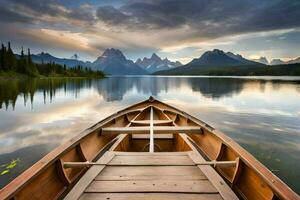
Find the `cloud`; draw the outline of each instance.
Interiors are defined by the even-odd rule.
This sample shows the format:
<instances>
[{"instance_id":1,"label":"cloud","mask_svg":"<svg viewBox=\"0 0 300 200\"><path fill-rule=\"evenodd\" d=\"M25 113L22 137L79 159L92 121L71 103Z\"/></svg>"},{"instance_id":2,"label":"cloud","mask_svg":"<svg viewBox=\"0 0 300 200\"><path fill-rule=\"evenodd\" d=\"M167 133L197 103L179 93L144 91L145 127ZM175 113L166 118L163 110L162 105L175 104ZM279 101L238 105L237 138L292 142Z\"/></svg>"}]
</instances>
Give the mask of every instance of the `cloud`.
<instances>
[{"instance_id":1,"label":"cloud","mask_svg":"<svg viewBox=\"0 0 300 200\"><path fill-rule=\"evenodd\" d=\"M123 13L117 9L112 6L102 6L97 9L97 15L100 20L104 21L109 24L116 25L118 25L128 23L129 20L130 22L130 16Z\"/></svg>"},{"instance_id":2,"label":"cloud","mask_svg":"<svg viewBox=\"0 0 300 200\"><path fill-rule=\"evenodd\" d=\"M226 35L237 34L249 32L294 28L300 26L300 2L297 0L279 0L275 1L271 0L235 0L229 1L207 0L158 0L150 1L132 0L124 1L123 5L116 7L110 5L106 5L97 7L87 4L81 4L70 7L57 0L10 0L12 1L3 0L0 5L2 21L6 20L20 22L24 22L32 21L42 23L48 23L47 26L64 23L69 23L69 25L79 25L84 26L84 24L92 25L103 22L107 25L106 28L113 30L134 32L144 30L154 30L158 31L166 29L176 30L185 27L189 27L195 38L215 38ZM187 33L190 40L191 34ZM78 24L80 21L85 23ZM95 27L88 27L92 29Z\"/></svg>"},{"instance_id":3,"label":"cloud","mask_svg":"<svg viewBox=\"0 0 300 200\"><path fill-rule=\"evenodd\" d=\"M28 22L33 21L33 19L32 17L20 14L13 11L4 7L0 7L0 16L1 22L8 22L6 23L17 22L24 23Z\"/></svg>"},{"instance_id":4,"label":"cloud","mask_svg":"<svg viewBox=\"0 0 300 200\"><path fill-rule=\"evenodd\" d=\"M256 30L267 30L282 29L298 27L300 26L300 11L299 13L300 6L300 2L297 0L287 0L285 1L282 0L278 1L264 1L269 3L264 3L263 6L262 6L257 9L255 14L251 15L251 17L246 22L245 26L247 26L251 29L252 28Z\"/></svg>"},{"instance_id":5,"label":"cloud","mask_svg":"<svg viewBox=\"0 0 300 200\"><path fill-rule=\"evenodd\" d=\"M88 36L84 34L76 32L69 31L52 29L45 29L17 28L13 26L7 26L5 30L0 30L0 37L6 39L3 41L11 41L23 44L18 47L25 45L26 47L31 45L37 47L48 48L48 50L52 48L58 48L62 49L66 51L71 51L75 49L78 51L91 52L97 52L97 49L93 48L89 43ZM10 37L6 36L9 35Z\"/></svg>"},{"instance_id":6,"label":"cloud","mask_svg":"<svg viewBox=\"0 0 300 200\"><path fill-rule=\"evenodd\" d=\"M88 22L89 24L93 24L95 21L95 17L94 15L92 6L88 4L83 4L76 8L72 9L68 12L67 17L69 17L73 19L76 19L82 21Z\"/></svg>"},{"instance_id":7,"label":"cloud","mask_svg":"<svg viewBox=\"0 0 300 200\"><path fill-rule=\"evenodd\" d=\"M15 0L10 1L6 0L2 0L0 3L0 10L1 22L7 21L12 22L21 22L33 25L46 26L58 26L63 27L60 25L65 24L73 26L84 25L84 24L89 25L93 24L95 22L95 18L94 14L92 7L88 4L82 4L76 7L69 8L56 0L21 0L23 1Z\"/></svg>"},{"instance_id":8,"label":"cloud","mask_svg":"<svg viewBox=\"0 0 300 200\"><path fill-rule=\"evenodd\" d=\"M13 6L19 10L21 10L21 8L24 12L25 10L33 12L47 14L53 16L63 15L66 11L66 9L55 0L21 0L23 1L17 0L12 0L9 2L13 3Z\"/></svg>"},{"instance_id":9,"label":"cloud","mask_svg":"<svg viewBox=\"0 0 300 200\"><path fill-rule=\"evenodd\" d=\"M195 30L196 34L208 38L214 38L225 35L249 32L298 27L300 26L300 3L296 0L281 1L265 0L261 1L255 0L235 0L229 1L207 0L157 0L153 1L130 1L118 8L110 6L102 6L98 8L97 13L98 18L109 25L118 26L122 25L128 29L176 29L184 26L188 26Z\"/></svg>"},{"instance_id":10,"label":"cloud","mask_svg":"<svg viewBox=\"0 0 300 200\"><path fill-rule=\"evenodd\" d=\"M3 27L14 26L14 31L23 32L29 29L36 34L27 34L15 37L11 41L25 39L31 40L32 44L51 42L47 39L48 33L38 37L40 41L35 41L36 35L43 30L51 30L65 33L64 35L72 38L63 37L54 41L64 41L60 43L52 43L48 45L62 48L62 44L70 46L62 49L69 49L74 48L78 45L68 43L63 40L76 42L78 36L85 38L88 48L77 48L73 50L84 51L88 50L89 54L96 55L91 51L103 50L109 47L119 48L136 59L135 55L157 51L172 54L176 51L180 51L192 47L189 52L180 59L187 61L190 56L198 56L204 51L216 46L221 48L232 45L238 46L237 41L242 41L254 34L273 32L284 30L295 30L300 27L300 2L296 0L233 0L229 1L209 0L155 0L149 1L135 0L90 2L91 4L83 3L83 1L55 0L0 0L0 22ZM12 38L11 34L16 36L15 32L7 35L8 31L0 30L0 34L6 32L2 39ZM289 36L283 41L289 43ZM260 50L266 50L262 44ZM79 40L80 46L82 47L82 40ZM267 36L258 35L262 38ZM55 35L56 39L60 35Z\"/></svg>"}]
</instances>

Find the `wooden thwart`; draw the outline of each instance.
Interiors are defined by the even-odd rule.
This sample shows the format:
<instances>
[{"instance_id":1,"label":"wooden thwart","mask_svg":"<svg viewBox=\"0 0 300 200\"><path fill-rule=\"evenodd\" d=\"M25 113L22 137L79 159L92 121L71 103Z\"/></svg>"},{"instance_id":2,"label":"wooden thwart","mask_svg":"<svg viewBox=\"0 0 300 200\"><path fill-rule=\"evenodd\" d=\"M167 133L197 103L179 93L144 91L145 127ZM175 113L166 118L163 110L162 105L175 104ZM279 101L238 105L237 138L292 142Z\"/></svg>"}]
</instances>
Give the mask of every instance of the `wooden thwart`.
<instances>
[{"instance_id":1,"label":"wooden thwart","mask_svg":"<svg viewBox=\"0 0 300 200\"><path fill-rule=\"evenodd\" d=\"M134 120L132 121L131 122L131 123L136 124L148 125L150 124L150 120ZM153 124L155 125L162 124L166 124L174 122L171 120L153 120Z\"/></svg>"},{"instance_id":2,"label":"wooden thwart","mask_svg":"<svg viewBox=\"0 0 300 200\"><path fill-rule=\"evenodd\" d=\"M112 152L117 156L188 156L189 154L189 152L156 152L152 153L146 152L127 152L117 151Z\"/></svg>"},{"instance_id":3,"label":"wooden thwart","mask_svg":"<svg viewBox=\"0 0 300 200\"><path fill-rule=\"evenodd\" d=\"M202 161L204 162L200 162L192 164L193 165L206 165L217 166L221 168L232 167L236 166L236 161ZM95 162L90 162L86 161L88 162L64 162L64 168L79 168L91 166L97 165L99 166L104 165L106 164ZM107 165L115 165L117 164L112 164L108 163ZM168 166L172 166L172 164L167 164ZM120 165L124 165L127 163L121 164L120 162ZM175 164L175 166L180 165L180 164ZM160 165L164 165L163 162L162 164L158 164ZM140 164L143 165L149 165L147 164ZM181 164L183 165L188 165L186 164Z\"/></svg>"},{"instance_id":4,"label":"wooden thwart","mask_svg":"<svg viewBox=\"0 0 300 200\"><path fill-rule=\"evenodd\" d=\"M177 126L179 127L171 126L154 126L153 128L153 132L156 134L176 133L196 133L201 134L201 127L199 126ZM150 126L142 126L138 127L112 127L102 128L101 134L105 135L106 134L124 134L122 133L131 134L149 134L150 130Z\"/></svg>"}]
</instances>

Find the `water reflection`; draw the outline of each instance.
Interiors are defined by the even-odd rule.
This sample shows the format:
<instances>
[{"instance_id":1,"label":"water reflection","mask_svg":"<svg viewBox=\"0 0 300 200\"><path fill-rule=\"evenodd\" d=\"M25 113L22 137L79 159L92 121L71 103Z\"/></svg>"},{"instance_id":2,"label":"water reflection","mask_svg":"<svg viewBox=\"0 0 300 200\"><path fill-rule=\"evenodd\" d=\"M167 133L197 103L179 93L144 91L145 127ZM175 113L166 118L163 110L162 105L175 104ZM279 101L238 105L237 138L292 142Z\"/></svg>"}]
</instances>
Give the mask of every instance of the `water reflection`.
<instances>
[{"instance_id":1,"label":"water reflection","mask_svg":"<svg viewBox=\"0 0 300 200\"><path fill-rule=\"evenodd\" d=\"M23 98L24 104L25 106L30 99L30 104L33 104L35 92L42 93L43 97L44 103L51 102L57 91L61 90L65 92L74 93L75 97L79 94L81 90L94 88L98 90L99 95L103 97L106 101L121 101L126 93L131 90L136 89L139 94L149 94L156 96L163 91L167 93L169 89L176 90L183 87L187 87L200 94L206 97L211 97L216 99L237 94L243 90L244 85L254 85L255 88L259 88L263 92L267 83L272 83L272 89L276 91L283 85L290 84L300 84L300 81L276 80L259 80L231 78L198 78L190 77L186 78L176 77L112 77L102 80L74 79L43 79L21 80L0 80L0 109L5 106L6 110L10 106L14 108L18 98ZM300 91L300 87L298 85L295 90Z\"/></svg>"},{"instance_id":2,"label":"water reflection","mask_svg":"<svg viewBox=\"0 0 300 200\"><path fill-rule=\"evenodd\" d=\"M55 78L53 79L41 79L19 80L10 79L6 80L0 80L0 110L4 105L6 109L11 105L14 110L16 102L18 98L23 98L24 102L24 105L26 105L30 99L30 103L32 104L34 100L34 96L37 91L43 94L44 103L46 103L47 99L51 102L56 93L57 89L63 89L64 92L69 91L74 91L75 93L84 88L90 88L93 86L91 85L92 81L91 80L71 79L65 79Z\"/></svg>"},{"instance_id":3,"label":"water reflection","mask_svg":"<svg viewBox=\"0 0 300 200\"><path fill-rule=\"evenodd\" d=\"M202 79L193 78L155 77L113 77L105 81L97 83L97 87L99 94L103 96L108 101L119 101L123 99L124 94L132 89L136 89L139 94L151 94L154 96L156 96L163 91L167 93L169 89L176 90L183 87L190 87L193 91L198 92L205 96L216 98L219 98L223 96L229 96L232 94L237 93L241 91L244 84L250 80L234 79L222 79L200 78Z\"/></svg>"},{"instance_id":4,"label":"water reflection","mask_svg":"<svg viewBox=\"0 0 300 200\"><path fill-rule=\"evenodd\" d=\"M298 192L300 191L300 187L297 179L300 175L299 169L300 165L300 82L295 80L249 79L227 78L189 77L112 77L100 80L64 79L39 79L16 81L18 80L0 80L0 166L20 157L20 164L8 174L0 176L0 188L47 153L60 144L96 122L120 109L147 98L151 95L155 96L163 101L178 107L205 121L223 131L248 150Z\"/></svg>"}]
</instances>

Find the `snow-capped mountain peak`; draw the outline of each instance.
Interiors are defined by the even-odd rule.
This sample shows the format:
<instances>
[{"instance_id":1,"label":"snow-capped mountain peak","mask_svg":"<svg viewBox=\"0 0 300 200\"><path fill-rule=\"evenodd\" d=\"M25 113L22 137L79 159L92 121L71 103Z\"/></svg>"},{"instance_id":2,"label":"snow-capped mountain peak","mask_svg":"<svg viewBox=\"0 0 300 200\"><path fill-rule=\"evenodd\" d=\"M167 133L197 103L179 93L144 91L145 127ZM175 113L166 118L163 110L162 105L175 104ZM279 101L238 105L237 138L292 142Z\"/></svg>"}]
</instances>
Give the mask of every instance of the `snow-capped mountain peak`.
<instances>
[{"instance_id":1,"label":"snow-capped mountain peak","mask_svg":"<svg viewBox=\"0 0 300 200\"><path fill-rule=\"evenodd\" d=\"M155 53L153 53L150 58L145 57L142 59L137 59L135 63L145 69L150 73L153 73L157 71L165 70L176 67L183 65L178 61L174 62L171 61L167 58L162 59Z\"/></svg>"}]
</instances>

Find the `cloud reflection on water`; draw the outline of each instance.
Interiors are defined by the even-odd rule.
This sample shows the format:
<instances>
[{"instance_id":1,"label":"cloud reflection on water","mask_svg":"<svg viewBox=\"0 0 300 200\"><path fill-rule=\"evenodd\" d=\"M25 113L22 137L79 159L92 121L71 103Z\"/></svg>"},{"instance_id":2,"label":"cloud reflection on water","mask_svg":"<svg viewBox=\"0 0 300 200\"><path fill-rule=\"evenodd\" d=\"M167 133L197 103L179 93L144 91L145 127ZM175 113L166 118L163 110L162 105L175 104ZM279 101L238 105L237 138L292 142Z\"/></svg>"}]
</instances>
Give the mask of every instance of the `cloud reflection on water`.
<instances>
[{"instance_id":1,"label":"cloud reflection on water","mask_svg":"<svg viewBox=\"0 0 300 200\"><path fill-rule=\"evenodd\" d=\"M13 158L24 157L24 151L41 151L35 155L24 163L23 168L18 170L12 177L21 172L50 150L69 139L88 127L107 116L127 106L147 98L152 95L165 102L173 105L203 120L227 134L253 154L257 158L269 167L279 170L278 175L298 191L300 190L293 177L299 177L300 173L296 169L300 167L300 102L300 81L294 81L254 80L250 79L169 77L112 77L102 80L68 80L62 81L36 80L32 82L0 81L0 102L3 106L0 110L0 164L8 161ZM8 181L0 177L0 187ZM288 164L287 158L293 160L292 165ZM282 172L289 168L288 175ZM44 150L40 150L42 144ZM25 107L23 101L27 102Z\"/></svg>"}]
</instances>

